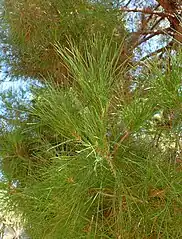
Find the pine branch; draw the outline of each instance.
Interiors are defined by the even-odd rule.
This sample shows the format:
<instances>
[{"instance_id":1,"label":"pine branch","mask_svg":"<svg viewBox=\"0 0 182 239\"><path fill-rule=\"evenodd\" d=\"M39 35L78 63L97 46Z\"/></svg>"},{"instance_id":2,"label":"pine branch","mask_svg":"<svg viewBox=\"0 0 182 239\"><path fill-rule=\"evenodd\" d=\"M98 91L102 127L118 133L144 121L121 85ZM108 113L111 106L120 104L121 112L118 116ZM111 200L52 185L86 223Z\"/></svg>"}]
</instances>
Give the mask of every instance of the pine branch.
<instances>
[{"instance_id":1,"label":"pine branch","mask_svg":"<svg viewBox=\"0 0 182 239\"><path fill-rule=\"evenodd\" d=\"M157 1L163 8L168 15L169 13L168 17L167 17L171 25L171 29L175 29L173 30L177 33L174 34L174 38L177 42L182 43L182 27L180 22L179 13L180 12L182 11L181 7L175 2L177 1L169 0L157 0Z\"/></svg>"}]
</instances>

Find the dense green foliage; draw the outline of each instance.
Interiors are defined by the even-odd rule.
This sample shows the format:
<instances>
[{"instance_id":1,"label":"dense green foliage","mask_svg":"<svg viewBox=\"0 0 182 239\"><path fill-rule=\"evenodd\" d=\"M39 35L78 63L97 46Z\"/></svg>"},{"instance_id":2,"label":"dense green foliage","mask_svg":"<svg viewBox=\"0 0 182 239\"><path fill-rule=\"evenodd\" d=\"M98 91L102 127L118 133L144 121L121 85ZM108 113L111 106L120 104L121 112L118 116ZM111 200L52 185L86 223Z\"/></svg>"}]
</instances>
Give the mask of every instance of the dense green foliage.
<instances>
[{"instance_id":1,"label":"dense green foliage","mask_svg":"<svg viewBox=\"0 0 182 239\"><path fill-rule=\"evenodd\" d=\"M146 238L178 238L182 237L182 232L179 226L182 222L181 214L182 198L180 148L181 111L180 106L182 101L180 92L181 76L181 54L172 58L171 68L163 72L153 64L150 65L151 74L145 77L143 85L132 90L132 96L129 101L122 89L122 85L125 77L125 71L121 65L119 69L117 63L120 50L106 39L102 39L96 37L85 44L83 53L72 43L67 51L62 47L56 46L57 51L68 66L74 79L72 87L59 88L49 84L35 92L35 98L32 106L27 107L27 116L10 131L6 130L1 137L1 147L2 167L7 188L6 199L10 208L23 215L25 228L30 238ZM154 114L163 111L163 115L157 123L153 118ZM165 117L170 109L173 113L172 124L169 118Z\"/></svg>"},{"instance_id":2,"label":"dense green foliage","mask_svg":"<svg viewBox=\"0 0 182 239\"><path fill-rule=\"evenodd\" d=\"M2 194L6 212L14 212L19 215L26 233L32 239L110 238L115 239L182 238L181 218L182 198L182 183L181 134L182 114L181 69L182 55L180 50L172 56L166 57L166 61L158 57L135 69L127 55L126 45L130 44L129 37L126 41L122 15L115 6L119 1L95 1L80 0L76 1L24 0L18 1L4 0L4 16L1 30L7 29L2 36L4 53L2 58L9 67L9 75L44 80L44 84L39 84L31 88L32 99L27 100L25 92L15 97L12 92L1 94L4 110L1 117L0 146L0 167L2 174L1 182Z\"/></svg>"}]
</instances>

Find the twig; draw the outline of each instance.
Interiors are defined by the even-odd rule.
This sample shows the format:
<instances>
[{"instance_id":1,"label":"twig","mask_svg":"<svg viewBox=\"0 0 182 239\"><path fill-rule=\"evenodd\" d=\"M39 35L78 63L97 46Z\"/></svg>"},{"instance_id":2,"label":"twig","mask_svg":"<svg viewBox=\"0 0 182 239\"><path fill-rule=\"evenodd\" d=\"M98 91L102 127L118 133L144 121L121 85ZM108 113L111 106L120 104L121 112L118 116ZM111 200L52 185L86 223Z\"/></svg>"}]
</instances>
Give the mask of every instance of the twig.
<instances>
[{"instance_id":1,"label":"twig","mask_svg":"<svg viewBox=\"0 0 182 239\"><path fill-rule=\"evenodd\" d=\"M174 15L170 13L158 11L153 11L152 9L148 8L144 9L138 8L130 8L130 9L123 7L122 8L121 6L120 11L127 12L140 12L146 14L157 15L163 17L168 17L166 18L170 17L174 17Z\"/></svg>"},{"instance_id":2,"label":"twig","mask_svg":"<svg viewBox=\"0 0 182 239\"><path fill-rule=\"evenodd\" d=\"M171 48L173 44L173 41L171 41L168 45L157 50L156 51L149 54L139 60L140 62L145 60L151 57L152 56L153 56L166 50Z\"/></svg>"},{"instance_id":3,"label":"twig","mask_svg":"<svg viewBox=\"0 0 182 239\"><path fill-rule=\"evenodd\" d=\"M116 171L114 167L113 160L114 159L120 145L129 135L129 134L128 130L127 133L126 131L123 137L122 135L118 143L117 142L114 146L113 152L110 154L109 152L108 155L107 154L106 159L110 167L112 174L113 172L114 177L116 177Z\"/></svg>"},{"instance_id":4,"label":"twig","mask_svg":"<svg viewBox=\"0 0 182 239\"><path fill-rule=\"evenodd\" d=\"M115 158L117 152L119 148L119 147L123 141L127 138L128 138L129 134L129 133L127 130L124 135L125 136L121 136L119 142L114 145L114 148L112 153L112 157Z\"/></svg>"},{"instance_id":5,"label":"twig","mask_svg":"<svg viewBox=\"0 0 182 239\"><path fill-rule=\"evenodd\" d=\"M147 20L147 23L152 19L153 15L154 14L149 14L151 15L147 18L146 22ZM152 10L155 11L159 8L160 4L157 4L155 8Z\"/></svg>"},{"instance_id":6,"label":"twig","mask_svg":"<svg viewBox=\"0 0 182 239\"><path fill-rule=\"evenodd\" d=\"M165 28L161 30L152 30L140 32L136 32L137 35L137 33L143 35L155 34L153 35L164 34L166 32L171 30L171 28L169 27L167 28Z\"/></svg>"},{"instance_id":7,"label":"twig","mask_svg":"<svg viewBox=\"0 0 182 239\"><path fill-rule=\"evenodd\" d=\"M134 44L133 49L145 42L152 38L153 37L157 35L164 34L166 34L168 30L169 31L171 30L170 26L169 28L167 28L163 30L153 31L144 32L138 33L144 35L145 35L145 37L139 41L135 43L135 46ZM146 36L146 35L150 35L147 37Z\"/></svg>"},{"instance_id":8,"label":"twig","mask_svg":"<svg viewBox=\"0 0 182 239\"><path fill-rule=\"evenodd\" d=\"M131 2L133 0L129 0L125 6L125 7L129 7L128 6Z\"/></svg>"},{"instance_id":9,"label":"twig","mask_svg":"<svg viewBox=\"0 0 182 239\"><path fill-rule=\"evenodd\" d=\"M155 28L164 18L165 17L160 17L154 24L151 28L150 30L156 29Z\"/></svg>"}]
</instances>

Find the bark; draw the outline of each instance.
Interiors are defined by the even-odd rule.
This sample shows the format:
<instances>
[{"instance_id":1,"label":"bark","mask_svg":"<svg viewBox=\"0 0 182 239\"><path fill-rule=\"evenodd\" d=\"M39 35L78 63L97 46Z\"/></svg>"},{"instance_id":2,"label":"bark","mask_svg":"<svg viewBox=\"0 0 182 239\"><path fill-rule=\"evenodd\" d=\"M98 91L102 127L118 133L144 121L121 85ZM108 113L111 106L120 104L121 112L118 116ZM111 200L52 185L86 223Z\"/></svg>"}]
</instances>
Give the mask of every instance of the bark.
<instances>
[{"instance_id":1,"label":"bark","mask_svg":"<svg viewBox=\"0 0 182 239\"><path fill-rule=\"evenodd\" d=\"M141 13L142 17L141 16L140 28L137 32L131 33L131 43L127 53L129 56L131 53L136 47L152 38L153 37L160 34L165 35L171 36L173 40L169 43L170 47L175 43L177 43L182 44L182 0L156 0L157 4L155 8L128 8L128 4L120 9L123 12L132 12ZM159 23L164 20L168 20L170 27L165 28L163 29L157 29ZM150 23L154 20L155 16L156 21L154 21L152 27ZM155 51L157 52L151 53L151 56L156 53L159 51ZM163 10L159 10L159 6L163 8ZM162 48L162 50L168 48L164 47L166 48ZM144 21L141 20L144 19Z\"/></svg>"},{"instance_id":2,"label":"bark","mask_svg":"<svg viewBox=\"0 0 182 239\"><path fill-rule=\"evenodd\" d=\"M170 14L167 17L170 23L171 30L174 32L174 40L180 43L182 43L182 22L180 22L180 20L182 13L182 3L181 1L167 0L157 0L157 1L163 8L165 13Z\"/></svg>"}]
</instances>

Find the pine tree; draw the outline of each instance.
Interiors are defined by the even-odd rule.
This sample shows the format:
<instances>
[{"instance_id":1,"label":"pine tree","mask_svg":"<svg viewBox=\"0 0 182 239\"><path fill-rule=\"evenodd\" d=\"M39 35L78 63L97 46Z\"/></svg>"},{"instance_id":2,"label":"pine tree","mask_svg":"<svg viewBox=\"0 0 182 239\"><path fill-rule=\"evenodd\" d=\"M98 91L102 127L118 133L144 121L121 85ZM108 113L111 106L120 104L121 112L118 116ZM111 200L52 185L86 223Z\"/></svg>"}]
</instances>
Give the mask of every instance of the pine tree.
<instances>
[{"instance_id":1,"label":"pine tree","mask_svg":"<svg viewBox=\"0 0 182 239\"><path fill-rule=\"evenodd\" d=\"M67 71L61 63L54 46L56 42L67 48L68 46L68 41L72 40L80 47L82 47L84 41L92 36L97 32L109 39L113 34L117 36L113 37L113 41L120 43L126 33L124 29L121 15L118 9L112 8L112 5L107 0L90 2L85 0L80 0L76 1L72 0L65 1L61 0L52 1L46 0L14 1L9 0L4 2L4 12L3 23L4 27L2 30L3 50L5 51L4 60L9 66L9 75L16 77L29 77L43 80L51 75L54 81L60 84L63 83ZM119 37L116 33L117 33L119 27L122 33ZM4 32L4 28L8 28L11 33Z\"/></svg>"},{"instance_id":2,"label":"pine tree","mask_svg":"<svg viewBox=\"0 0 182 239\"><path fill-rule=\"evenodd\" d=\"M74 11L78 11L78 19L69 15L69 29L65 26L67 33L49 39L55 56L48 54L37 61L40 52L32 51L32 42L45 47L41 30L39 36L32 35L24 46L20 41L20 37L15 30L17 26L14 21L11 29L13 36L12 53L17 64L12 60L11 71L13 75L26 76L44 79L44 85L31 88L34 99L26 104L16 101L16 96L3 97L6 108L6 114L2 121L5 125L1 130L0 142L1 148L1 168L3 175L2 184L7 211L15 211L22 219L22 223L28 236L33 239L42 238L48 239L55 238L127 238L182 238L181 221L182 196L181 173L182 162L181 157L181 130L182 114L181 107L182 97L181 93L182 55L180 50L161 63L158 57L146 62L145 67L141 70L131 65L131 59L125 59L124 29L120 39L112 32L110 23L118 25L113 18L106 17L106 12L115 17L119 13L106 1L101 2L94 5L85 1L78 1L74 4L68 1L67 7L74 6ZM66 69L65 80L66 84L58 84L51 63L55 60ZM33 5L34 11L30 8L31 2L23 1L17 5L9 5L15 15L13 19L17 20L14 7L27 7L25 12L30 11L36 18L36 10L38 5ZM79 9L88 10L85 17L89 18L87 22L80 20ZM38 2L35 3L48 8L50 1ZM90 17L90 6L95 7L94 16ZM25 36L22 32L28 29L21 27L21 33L24 42ZM39 29L48 25L40 21ZM48 31L51 35L55 29L52 25ZM36 66L36 75L31 75L32 69ZM65 1L54 1L61 6ZM24 66L22 59L29 59ZM19 49L16 56L13 49ZM45 20L50 21L47 14ZM94 26L93 33L89 29ZM94 24L89 22L94 18ZM17 48L18 42L22 48ZM9 105L14 103L14 109ZM101 19L102 25L97 19Z\"/></svg>"}]
</instances>

